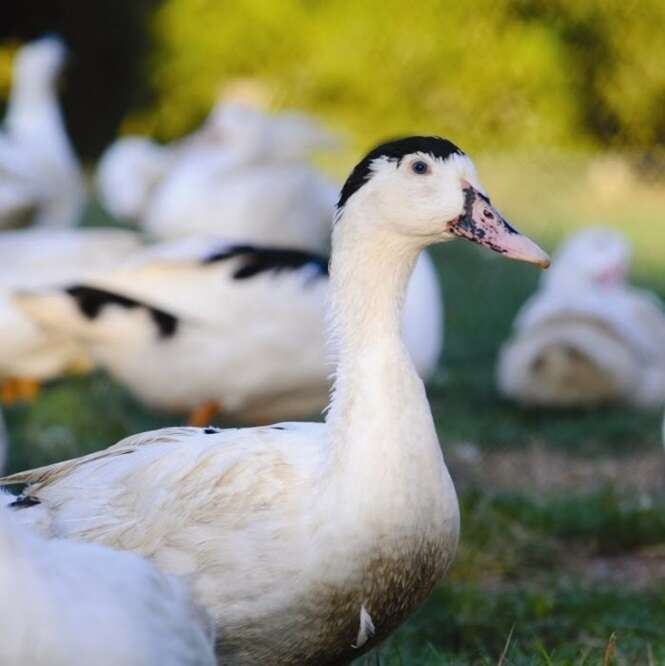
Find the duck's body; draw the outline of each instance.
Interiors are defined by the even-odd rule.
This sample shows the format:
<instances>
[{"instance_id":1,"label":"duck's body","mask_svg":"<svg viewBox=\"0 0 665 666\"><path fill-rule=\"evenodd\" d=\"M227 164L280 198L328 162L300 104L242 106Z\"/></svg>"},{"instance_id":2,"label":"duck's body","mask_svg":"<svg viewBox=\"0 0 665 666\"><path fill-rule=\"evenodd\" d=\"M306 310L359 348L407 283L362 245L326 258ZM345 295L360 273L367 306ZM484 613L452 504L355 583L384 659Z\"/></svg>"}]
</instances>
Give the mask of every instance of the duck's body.
<instances>
[{"instance_id":1,"label":"duck's body","mask_svg":"<svg viewBox=\"0 0 665 666\"><path fill-rule=\"evenodd\" d=\"M106 150L100 159L95 176L96 189L101 203L111 214L120 219L125 219L135 222L143 215L156 186L164 177L177 158L177 151L170 147L160 145L145 137L137 136L129 136L118 139Z\"/></svg>"},{"instance_id":2,"label":"duck's body","mask_svg":"<svg viewBox=\"0 0 665 666\"><path fill-rule=\"evenodd\" d=\"M0 662L5 666L155 666L211 666L215 664L212 627L204 611L195 606L186 582L160 573L155 566L135 554L122 552L98 545L42 538L20 524L15 513L6 506L16 499L10 495L1 495L0 503Z\"/></svg>"},{"instance_id":3,"label":"duck's body","mask_svg":"<svg viewBox=\"0 0 665 666\"><path fill-rule=\"evenodd\" d=\"M103 154L97 174L97 188L104 206L116 216L136 220L152 238L163 240L211 234L242 243L253 242L320 251L327 251L337 189L307 163L306 157L313 149L331 147L331 136L306 117L294 113L268 114L247 106L220 100L200 130L167 146L161 146L143 137L126 137L118 140Z\"/></svg>"},{"instance_id":4,"label":"duck's body","mask_svg":"<svg viewBox=\"0 0 665 666\"><path fill-rule=\"evenodd\" d=\"M56 38L45 38L28 44L18 52L14 69L13 84L4 125L4 131L0 137L0 227L16 226L29 220L37 224L59 227L74 225L80 217L84 203L84 189L80 169L69 141L56 99L56 82L64 62L64 47Z\"/></svg>"},{"instance_id":5,"label":"duck's body","mask_svg":"<svg viewBox=\"0 0 665 666\"><path fill-rule=\"evenodd\" d=\"M39 382L54 378L64 372L88 369L92 363L88 354L77 341L54 330L46 330L38 326L21 312L12 300L12 294L17 290L42 288L78 280L90 272L110 267L138 249L141 244L135 233L117 230L86 229L70 230L34 229L6 231L0 236L0 255L3 259L0 274L0 382L12 379L28 379Z\"/></svg>"},{"instance_id":6,"label":"duck's body","mask_svg":"<svg viewBox=\"0 0 665 666\"><path fill-rule=\"evenodd\" d=\"M380 146L359 163L342 191L333 237L330 318L332 348L337 359L335 386L325 423L281 424L273 427L235 430L169 429L135 436L102 453L3 479L30 484L26 492L39 504L19 513L21 518L55 534L97 541L144 553L169 572L194 575L198 597L214 615L219 627L218 658L224 664L325 665L346 664L385 638L420 604L451 563L458 543L459 515L455 490L444 462L423 385L400 337L400 310L410 274L423 246L462 235L507 254L544 264L546 255L508 226L483 195L470 160L453 145L441 139L415 137Z\"/></svg>"},{"instance_id":7,"label":"duck's body","mask_svg":"<svg viewBox=\"0 0 665 666\"><path fill-rule=\"evenodd\" d=\"M46 328L83 345L97 363L106 368L151 407L188 412L211 402L228 415L250 422L306 417L320 412L327 405L331 375L324 343L325 311L329 289L326 258L307 253L260 246L236 246L211 239L195 239L151 248L125 268L59 290L22 296L18 301L24 312ZM441 347L442 314L435 271L428 256L423 252L411 277L402 322L408 349L422 378L429 379L435 370Z\"/></svg>"},{"instance_id":8,"label":"duck's body","mask_svg":"<svg viewBox=\"0 0 665 666\"><path fill-rule=\"evenodd\" d=\"M201 148L177 163L156 188L146 210L142 225L151 236L161 239L170 239L203 234L217 234L238 242L255 241L283 247L320 248L327 244L335 201L336 191L324 178L305 163L291 163L282 161L258 162L247 162L245 157L214 147Z\"/></svg>"},{"instance_id":9,"label":"duck's body","mask_svg":"<svg viewBox=\"0 0 665 666\"><path fill-rule=\"evenodd\" d=\"M515 334L502 350L498 367L498 384L503 393L526 404L557 407L572 407L619 401L645 406L657 406L665 403L665 311L655 295L631 287L624 281L629 265L629 251L623 238L614 232L595 228L586 230L569 239L555 259L552 271L539 290L522 308L515 323Z\"/></svg>"}]
</instances>

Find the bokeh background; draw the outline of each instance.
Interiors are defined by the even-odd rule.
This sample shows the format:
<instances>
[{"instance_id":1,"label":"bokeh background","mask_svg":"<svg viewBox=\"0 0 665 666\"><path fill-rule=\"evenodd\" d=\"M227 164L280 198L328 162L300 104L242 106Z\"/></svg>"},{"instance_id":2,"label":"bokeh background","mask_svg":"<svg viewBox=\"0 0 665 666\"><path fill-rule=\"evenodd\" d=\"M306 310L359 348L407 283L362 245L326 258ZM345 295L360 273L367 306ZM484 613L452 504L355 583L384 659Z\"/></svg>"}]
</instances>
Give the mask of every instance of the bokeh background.
<instances>
[{"instance_id":1,"label":"bokeh background","mask_svg":"<svg viewBox=\"0 0 665 666\"><path fill-rule=\"evenodd\" d=\"M446 1L246 0L98 0L87 2L33 0L4 6L0 32L0 96L9 92L11 57L20 43L50 31L61 35L72 50L61 93L68 129L81 159L91 170L103 149L120 133L142 133L166 142L197 128L223 90L233 89L277 109L300 109L313 115L344 137L342 147L320 165L340 181L362 151L388 136L419 132L449 137L474 157L485 185L508 218L550 249L572 230L593 223L618 228L634 247L632 281L665 297L665 3L658 0L476 0L467 3ZM508 644L505 664L665 664L665 471L660 436L661 413L618 407L579 412L527 411L500 400L493 383L494 359L518 309L537 284L537 272L455 244L435 250L447 312L446 348L429 392L441 437L462 501L463 534L460 555L449 577L419 614L391 640L384 654L389 664L495 664ZM106 446L130 432L176 422L180 416L149 413L103 374L48 386L34 405L15 405L7 413L13 444L9 466L15 470ZM113 222L92 202L86 218L88 225Z\"/></svg>"}]
</instances>

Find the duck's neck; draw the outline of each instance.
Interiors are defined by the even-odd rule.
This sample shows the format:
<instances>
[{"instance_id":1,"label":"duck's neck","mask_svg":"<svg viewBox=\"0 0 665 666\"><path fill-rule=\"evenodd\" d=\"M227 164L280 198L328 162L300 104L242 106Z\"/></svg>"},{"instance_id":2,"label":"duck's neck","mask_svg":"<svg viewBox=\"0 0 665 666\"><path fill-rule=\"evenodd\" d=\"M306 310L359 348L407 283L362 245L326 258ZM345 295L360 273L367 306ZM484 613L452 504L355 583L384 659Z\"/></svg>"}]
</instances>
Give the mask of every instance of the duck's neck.
<instances>
[{"instance_id":1,"label":"duck's neck","mask_svg":"<svg viewBox=\"0 0 665 666\"><path fill-rule=\"evenodd\" d=\"M330 269L331 295L329 330L331 349L338 363L331 403L327 418L334 446L335 463L359 493L393 492L401 486L413 487L424 470L434 484L440 476L442 458L423 384L416 372L401 337L401 310L410 275L421 248L416 241L410 242L403 237L377 231L374 225L350 224L343 216L336 224L333 241L333 256Z\"/></svg>"},{"instance_id":2,"label":"duck's neck","mask_svg":"<svg viewBox=\"0 0 665 666\"><path fill-rule=\"evenodd\" d=\"M62 117L56 101L55 82L48 80L39 80L31 81L18 79L12 90L8 105L5 122L10 132L13 136L22 140L39 140L39 132L46 132L44 139L60 141L59 135L64 132Z\"/></svg>"}]
</instances>

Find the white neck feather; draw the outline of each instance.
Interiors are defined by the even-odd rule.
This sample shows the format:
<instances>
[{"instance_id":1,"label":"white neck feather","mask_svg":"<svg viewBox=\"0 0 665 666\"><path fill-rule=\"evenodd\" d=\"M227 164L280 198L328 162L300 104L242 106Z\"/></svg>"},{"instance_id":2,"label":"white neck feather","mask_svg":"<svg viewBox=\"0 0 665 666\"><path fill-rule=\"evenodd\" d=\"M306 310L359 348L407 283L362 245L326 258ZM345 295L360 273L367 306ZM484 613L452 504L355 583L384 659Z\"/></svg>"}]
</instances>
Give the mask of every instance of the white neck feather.
<instances>
[{"instance_id":1,"label":"white neck feather","mask_svg":"<svg viewBox=\"0 0 665 666\"><path fill-rule=\"evenodd\" d=\"M335 226L330 274L331 294L329 329L330 344L337 359L337 368L330 408L327 416L339 473L349 479L349 493L364 493L363 503L387 492L397 499L399 486L410 494L423 471L438 491L442 473L447 475L424 388L401 338L401 309L410 275L422 245L420 241L384 229L371 218L372 209L356 206L344 213Z\"/></svg>"}]
</instances>

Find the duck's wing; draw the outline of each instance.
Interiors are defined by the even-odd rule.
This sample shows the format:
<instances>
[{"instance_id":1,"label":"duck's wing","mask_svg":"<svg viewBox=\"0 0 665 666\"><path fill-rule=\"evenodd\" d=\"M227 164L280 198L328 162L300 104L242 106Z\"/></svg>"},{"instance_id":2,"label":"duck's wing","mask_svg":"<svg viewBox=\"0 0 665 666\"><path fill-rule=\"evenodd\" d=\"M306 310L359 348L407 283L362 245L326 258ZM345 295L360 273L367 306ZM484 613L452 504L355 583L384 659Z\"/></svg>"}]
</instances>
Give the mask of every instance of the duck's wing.
<instances>
[{"instance_id":1,"label":"duck's wing","mask_svg":"<svg viewBox=\"0 0 665 666\"><path fill-rule=\"evenodd\" d=\"M282 321L285 317L314 325L322 316L327 286L327 259L298 250L240 245L202 239L191 239L148 249L131 257L120 267L111 271L97 271L86 276L84 280L61 287L24 292L16 297L16 303L27 316L39 325L66 331L93 323L99 315L105 313L107 305L124 306L128 312L144 309L159 328L159 334L164 337L172 335L180 321L225 331L256 322Z\"/></svg>"},{"instance_id":2,"label":"duck's wing","mask_svg":"<svg viewBox=\"0 0 665 666\"><path fill-rule=\"evenodd\" d=\"M29 486L30 493L70 475L82 467L120 456L131 454L141 447L146 446L180 442L200 433L201 428L173 427L139 433L123 439L106 449L83 456L17 473L0 478L0 485L10 485L25 484Z\"/></svg>"},{"instance_id":3,"label":"duck's wing","mask_svg":"<svg viewBox=\"0 0 665 666\"><path fill-rule=\"evenodd\" d=\"M136 550L146 555L158 553L168 544L165 557L188 558L184 573L193 569L190 537L197 529L207 532L210 520L222 524L255 511L260 498L263 512L273 505L278 510L281 495L290 492L291 484L301 482L304 467L310 467L312 456L302 453L314 443L321 440L321 424L284 424L270 427L235 429L201 428L169 428L134 435L103 451L60 463L4 477L0 484L27 484L22 497L16 501L17 518L49 536L97 541L120 548Z\"/></svg>"}]
</instances>

